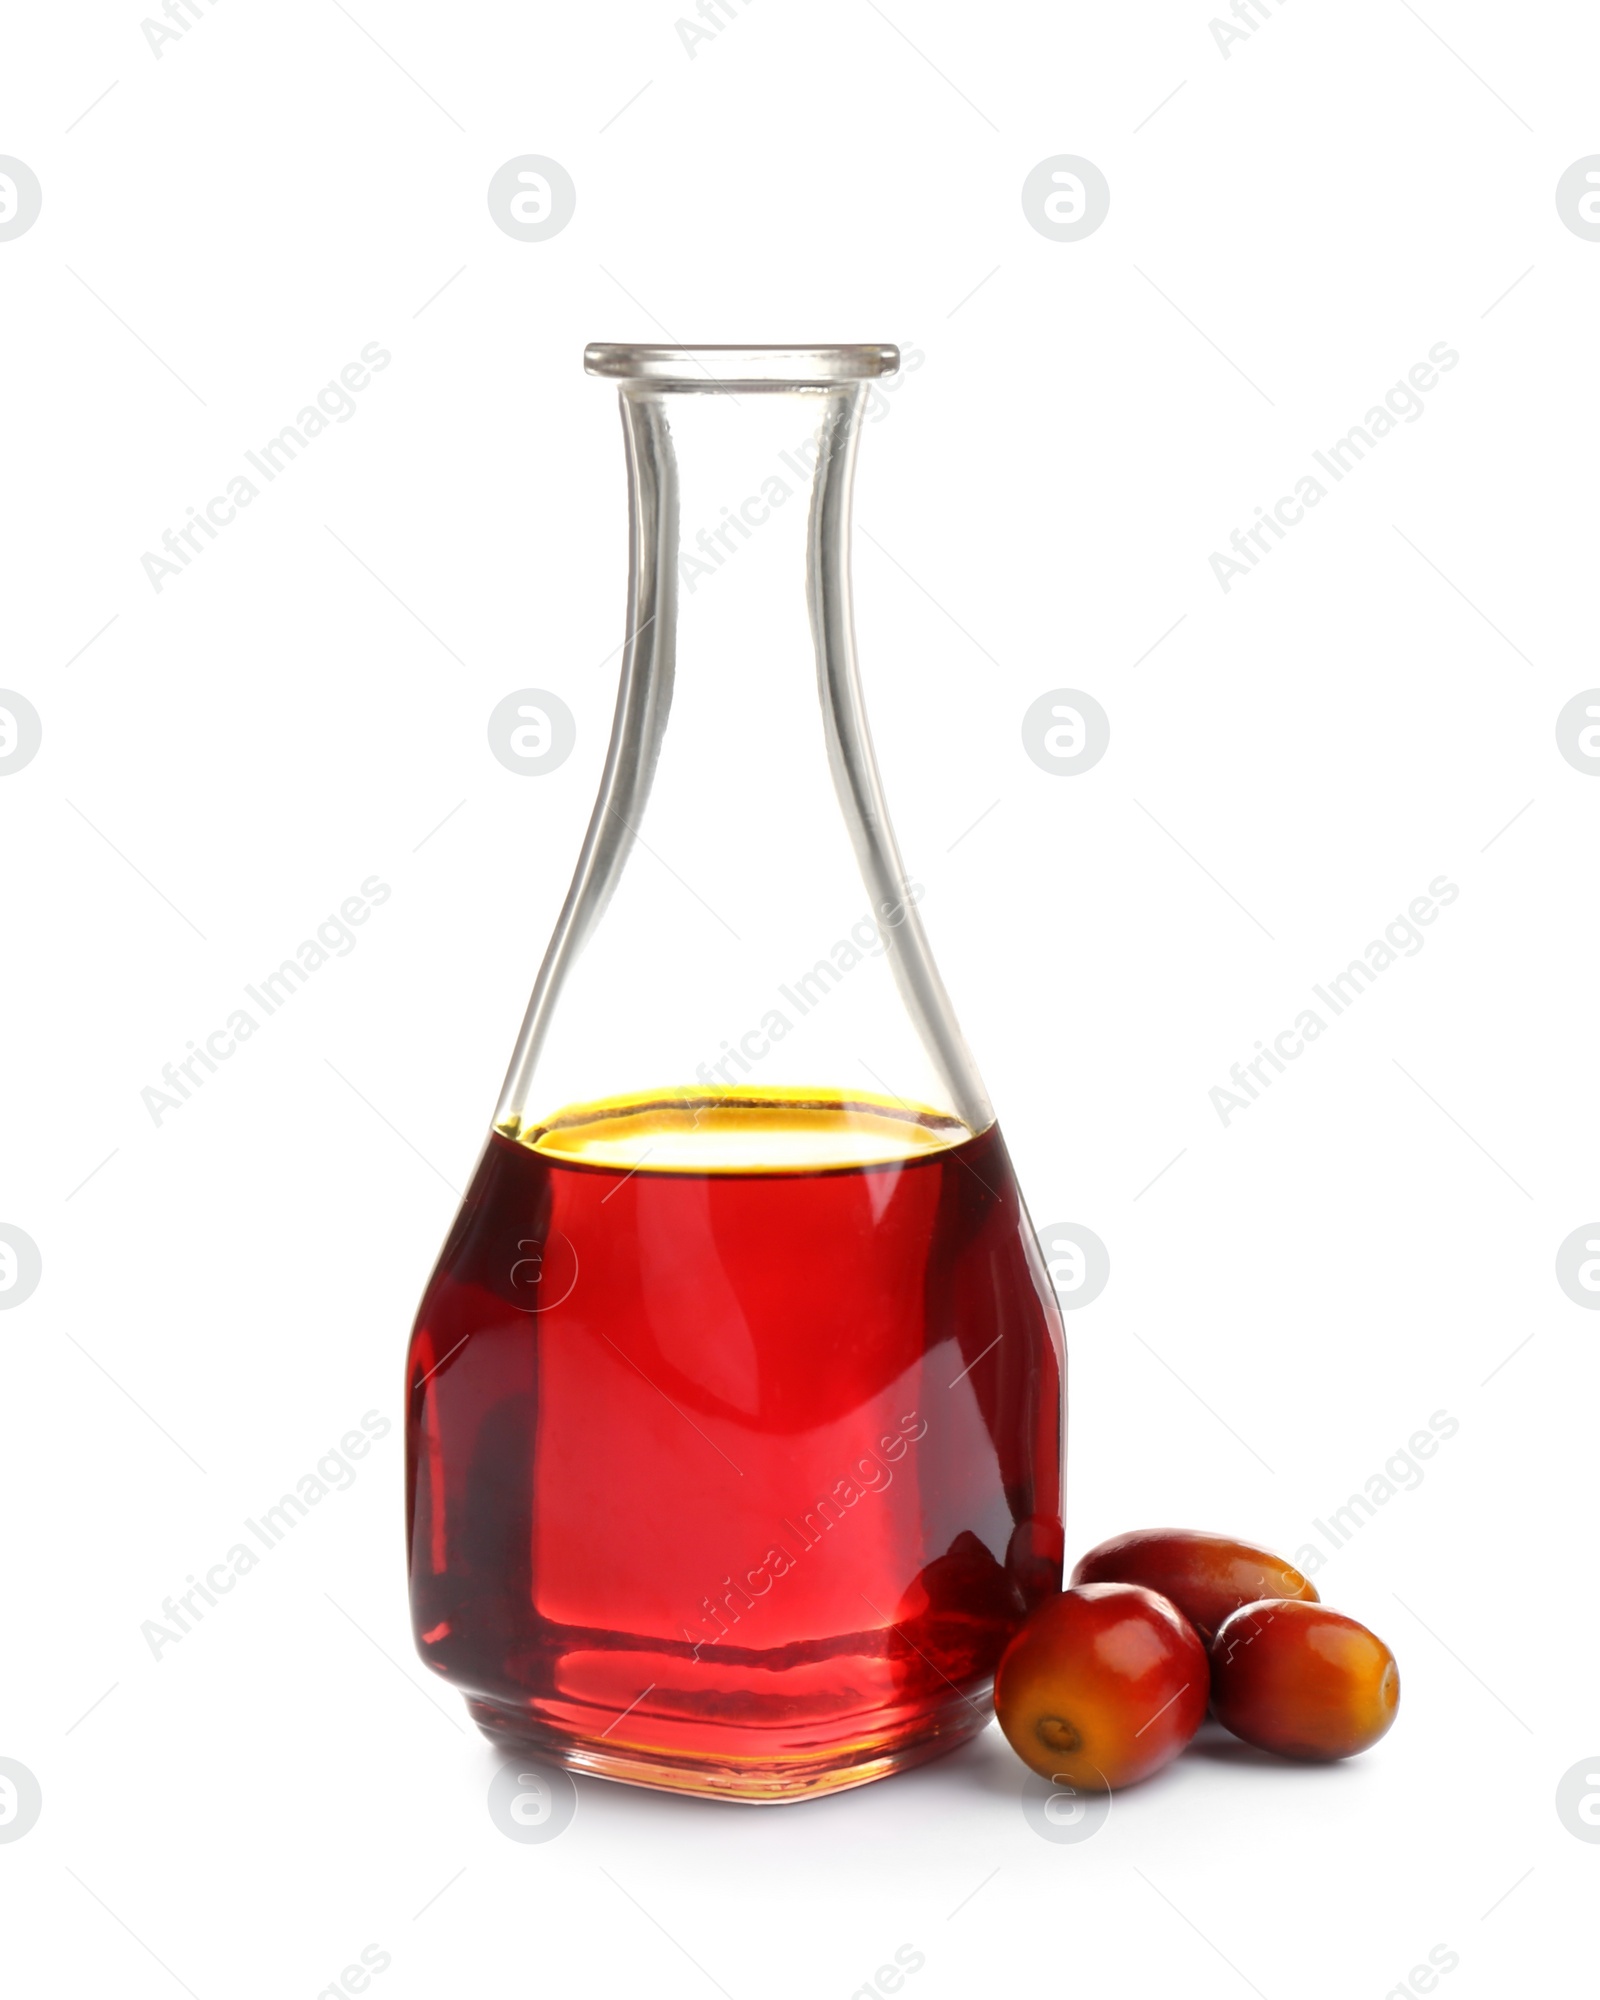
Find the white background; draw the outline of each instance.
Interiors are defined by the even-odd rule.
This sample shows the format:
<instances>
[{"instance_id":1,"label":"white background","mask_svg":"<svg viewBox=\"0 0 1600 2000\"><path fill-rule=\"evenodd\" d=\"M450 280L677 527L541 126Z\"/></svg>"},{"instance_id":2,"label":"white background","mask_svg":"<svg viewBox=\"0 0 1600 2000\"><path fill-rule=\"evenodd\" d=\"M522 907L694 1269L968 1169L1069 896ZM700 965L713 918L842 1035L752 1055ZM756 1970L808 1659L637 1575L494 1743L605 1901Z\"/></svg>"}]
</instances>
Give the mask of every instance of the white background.
<instances>
[{"instance_id":1,"label":"white background","mask_svg":"<svg viewBox=\"0 0 1600 2000\"><path fill-rule=\"evenodd\" d=\"M586 8L220 0L156 59L133 7L89 0L8 19L0 141L44 186L40 221L0 250L4 354L4 673L44 719L41 754L0 786L7 954L1 1216L41 1245L43 1282L1 1325L5 1631L0 1750L40 1778L44 1815L0 1860L14 1990L310 2000L371 1942L393 1959L371 1991L848 1997L908 1943L916 1998L1033 1990L1379 2000L1442 1942L1450 1997L1577 1989L1599 1854L1560 1825L1555 1784L1599 1748L1591 1581L1596 1325L1556 1286L1556 1246L1594 1216L1595 784L1556 754L1555 714L1598 680L1592 622L1599 248L1561 225L1556 179L1599 145L1593 12L1444 0L1294 0L1223 57L1199 0L1105 8L754 0L690 60L669 1ZM549 1845L513 1845L484 1810L493 1756L410 1652L401 1570L399 1371L410 1314L473 1160L594 793L613 693L626 558L614 395L580 373L589 338L915 342L928 358L862 447L856 609L887 790L940 963L1040 1221L1079 1221L1110 1245L1107 1291L1073 1314L1068 1554L1124 1527L1167 1521L1247 1533L1292 1552L1436 1410L1460 1430L1318 1575L1323 1594L1391 1639L1405 1686L1397 1728L1363 1761L1306 1771L1213 1744L1128 1794L1087 1844L1046 1843L1019 1810L1021 1771L993 1731L948 1762L834 1800L756 1814L584 1781L573 1826ZM359 1473L158 1663L139 1628L370 1408L396 1421ZM394 891L340 958L159 1129L139 1095L372 873ZM1224 1128L1207 1096L1442 872L1460 899L1260 1101ZM157 595L139 562L372 340L394 357L338 424ZM1461 363L1259 567L1224 595L1208 561L1441 340ZM1093 773L1049 776L1022 754L1021 713L1052 687L1088 689L1111 715L1111 751ZM530 683L562 693L580 734L558 773L518 778L487 754L488 710ZM576 220L548 243L514 242L488 216L489 175L524 152L558 158L578 186ZM1090 157L1111 182L1110 220L1082 243L1048 241L1022 214L1023 177L1058 153Z\"/></svg>"}]
</instances>

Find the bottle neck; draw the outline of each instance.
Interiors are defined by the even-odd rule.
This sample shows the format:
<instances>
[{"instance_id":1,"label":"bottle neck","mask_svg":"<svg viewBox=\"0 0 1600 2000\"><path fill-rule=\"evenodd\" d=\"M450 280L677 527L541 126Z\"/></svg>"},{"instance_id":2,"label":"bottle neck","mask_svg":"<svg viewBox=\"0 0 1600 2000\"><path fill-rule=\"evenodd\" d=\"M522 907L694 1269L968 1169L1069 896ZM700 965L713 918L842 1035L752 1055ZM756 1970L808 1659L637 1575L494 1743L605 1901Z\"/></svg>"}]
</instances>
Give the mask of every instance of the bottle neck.
<instances>
[{"instance_id":1,"label":"bottle neck","mask_svg":"<svg viewBox=\"0 0 1600 2000\"><path fill-rule=\"evenodd\" d=\"M626 639L609 752L577 870L534 990L496 1122L522 1124L560 1109L534 1084L558 1001L628 870L650 870L662 896L683 898L681 952L655 970L659 1005L669 1008L686 982L716 993L774 991L852 923L869 925L928 1059L922 1073L858 1078L893 1099L931 1100L973 1132L993 1119L934 965L884 804L860 690L852 618L849 555L851 491L866 383L852 380L807 386L660 384L629 379L620 388L630 492L630 563ZM687 1075L640 1079L648 1086L683 1083Z\"/></svg>"}]
</instances>

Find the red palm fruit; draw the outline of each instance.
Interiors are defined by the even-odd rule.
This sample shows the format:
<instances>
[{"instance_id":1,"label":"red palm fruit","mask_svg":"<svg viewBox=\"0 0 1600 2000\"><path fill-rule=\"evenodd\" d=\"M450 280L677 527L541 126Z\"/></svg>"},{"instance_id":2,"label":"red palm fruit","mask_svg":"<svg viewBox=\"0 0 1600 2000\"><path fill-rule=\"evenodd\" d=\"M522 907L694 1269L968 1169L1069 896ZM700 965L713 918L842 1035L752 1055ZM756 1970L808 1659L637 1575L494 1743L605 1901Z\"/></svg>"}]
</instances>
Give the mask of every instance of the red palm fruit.
<instances>
[{"instance_id":1,"label":"red palm fruit","mask_svg":"<svg viewBox=\"0 0 1600 2000\"><path fill-rule=\"evenodd\" d=\"M1272 1599L1243 1607L1225 1619L1211 1649L1212 1701L1218 1720L1244 1741L1288 1757L1326 1761L1352 1756L1374 1745L1391 1727L1398 1709L1400 1676L1388 1646L1361 1624L1320 1604L1291 1599Z\"/></svg>"},{"instance_id":2,"label":"red palm fruit","mask_svg":"<svg viewBox=\"0 0 1600 2000\"><path fill-rule=\"evenodd\" d=\"M1189 1620L1207 1644L1226 1617L1240 1606L1267 1598L1292 1598L1318 1602L1316 1587L1286 1560L1254 1545L1213 1534L1169 1528L1128 1532L1101 1543L1080 1559L1071 1576L1074 1584L1116 1581L1140 1584L1168 1598Z\"/></svg>"},{"instance_id":3,"label":"red palm fruit","mask_svg":"<svg viewBox=\"0 0 1600 2000\"><path fill-rule=\"evenodd\" d=\"M1194 1734L1207 1709L1208 1673L1205 1651L1188 1622L1162 1596L1134 1584L1106 1583L1071 1588L1039 1605L1014 1636L1001 1659L995 1680L995 1707L1003 1732L1021 1759L1044 1778L1065 1780L1080 1791L1112 1790L1147 1777L1177 1755Z\"/></svg>"}]
</instances>

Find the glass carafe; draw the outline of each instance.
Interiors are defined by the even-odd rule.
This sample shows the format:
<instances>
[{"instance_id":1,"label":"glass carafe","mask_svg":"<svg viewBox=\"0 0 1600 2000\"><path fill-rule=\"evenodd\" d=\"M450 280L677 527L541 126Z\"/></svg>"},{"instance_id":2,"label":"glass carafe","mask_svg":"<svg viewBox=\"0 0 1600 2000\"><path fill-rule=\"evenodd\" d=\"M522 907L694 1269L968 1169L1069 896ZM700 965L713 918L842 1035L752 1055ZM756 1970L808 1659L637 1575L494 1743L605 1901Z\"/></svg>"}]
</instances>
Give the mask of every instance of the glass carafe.
<instances>
[{"instance_id":1,"label":"glass carafe","mask_svg":"<svg viewBox=\"0 0 1600 2000\"><path fill-rule=\"evenodd\" d=\"M586 350L588 371L618 383L629 473L631 557L625 645L610 748L575 875L539 973L484 1154L424 1296L410 1348L408 1383L408 1548L417 1647L493 1739L585 1772L683 1791L776 1802L866 1782L956 1746L985 1724L997 1656L1029 1605L1060 1584L1063 1352L1059 1317L998 1128L938 975L884 805L857 676L848 571L852 474L865 398L899 363L894 347L686 348L599 345Z\"/></svg>"}]
</instances>

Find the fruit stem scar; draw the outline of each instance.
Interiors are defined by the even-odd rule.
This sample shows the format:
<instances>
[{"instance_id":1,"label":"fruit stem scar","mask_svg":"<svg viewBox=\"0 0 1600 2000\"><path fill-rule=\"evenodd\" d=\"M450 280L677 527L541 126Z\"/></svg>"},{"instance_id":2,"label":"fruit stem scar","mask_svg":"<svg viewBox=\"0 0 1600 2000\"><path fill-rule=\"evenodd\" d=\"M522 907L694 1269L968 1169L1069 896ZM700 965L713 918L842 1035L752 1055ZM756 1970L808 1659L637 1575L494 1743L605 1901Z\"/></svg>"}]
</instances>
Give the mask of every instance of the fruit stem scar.
<instances>
[{"instance_id":1,"label":"fruit stem scar","mask_svg":"<svg viewBox=\"0 0 1600 2000\"><path fill-rule=\"evenodd\" d=\"M1074 1753L1082 1748L1082 1739L1076 1728L1067 1720L1054 1716L1039 1717L1035 1725L1035 1732L1043 1744L1050 1750L1064 1754Z\"/></svg>"}]
</instances>

